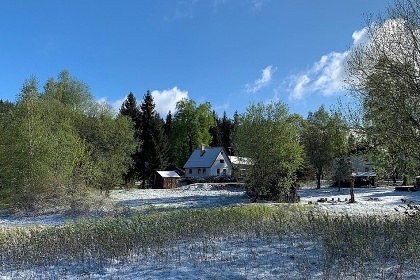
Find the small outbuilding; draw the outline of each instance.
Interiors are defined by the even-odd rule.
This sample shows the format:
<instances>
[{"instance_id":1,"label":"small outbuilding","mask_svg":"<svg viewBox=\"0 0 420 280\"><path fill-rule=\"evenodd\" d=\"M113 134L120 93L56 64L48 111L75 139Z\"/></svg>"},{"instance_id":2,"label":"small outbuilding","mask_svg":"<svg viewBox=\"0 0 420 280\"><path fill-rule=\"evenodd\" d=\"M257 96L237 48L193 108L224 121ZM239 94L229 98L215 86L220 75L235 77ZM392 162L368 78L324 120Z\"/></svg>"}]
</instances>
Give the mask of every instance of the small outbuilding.
<instances>
[{"instance_id":1,"label":"small outbuilding","mask_svg":"<svg viewBox=\"0 0 420 280\"><path fill-rule=\"evenodd\" d=\"M158 188L169 189L178 187L178 185L180 177L175 171L156 171L154 176L154 180L153 184L154 188Z\"/></svg>"},{"instance_id":2,"label":"small outbuilding","mask_svg":"<svg viewBox=\"0 0 420 280\"><path fill-rule=\"evenodd\" d=\"M235 177L239 180L243 180L247 178L247 170L252 164L252 162L250 158L245 157L233 156L229 156L230 160L232 164L232 172Z\"/></svg>"},{"instance_id":3,"label":"small outbuilding","mask_svg":"<svg viewBox=\"0 0 420 280\"><path fill-rule=\"evenodd\" d=\"M370 171L366 172L361 172L353 173L352 176L354 179L354 185L360 187L372 186L376 186L377 180L377 176L376 172Z\"/></svg>"}]
</instances>

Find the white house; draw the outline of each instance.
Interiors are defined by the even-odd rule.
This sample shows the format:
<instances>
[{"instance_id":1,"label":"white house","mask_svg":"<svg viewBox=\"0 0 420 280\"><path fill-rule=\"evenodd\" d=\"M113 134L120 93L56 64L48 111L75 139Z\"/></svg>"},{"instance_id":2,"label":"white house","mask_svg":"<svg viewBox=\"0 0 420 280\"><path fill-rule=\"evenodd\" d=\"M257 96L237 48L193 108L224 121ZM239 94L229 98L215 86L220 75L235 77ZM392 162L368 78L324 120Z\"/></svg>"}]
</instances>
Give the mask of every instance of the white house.
<instances>
[{"instance_id":1,"label":"white house","mask_svg":"<svg viewBox=\"0 0 420 280\"><path fill-rule=\"evenodd\" d=\"M183 167L185 171L185 177L190 178L195 178L215 176L223 176L221 175L232 176L232 164L226 152L223 147L205 148L204 149L204 145L201 149L195 149Z\"/></svg>"}]
</instances>

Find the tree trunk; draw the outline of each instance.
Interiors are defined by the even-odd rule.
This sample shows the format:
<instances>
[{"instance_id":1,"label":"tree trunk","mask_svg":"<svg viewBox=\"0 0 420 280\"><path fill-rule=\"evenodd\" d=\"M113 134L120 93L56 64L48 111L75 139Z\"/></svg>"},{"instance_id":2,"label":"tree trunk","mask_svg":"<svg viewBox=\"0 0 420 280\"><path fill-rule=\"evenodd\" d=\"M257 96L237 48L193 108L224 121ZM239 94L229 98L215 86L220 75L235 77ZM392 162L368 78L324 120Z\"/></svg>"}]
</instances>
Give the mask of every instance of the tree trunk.
<instances>
[{"instance_id":1,"label":"tree trunk","mask_svg":"<svg viewBox=\"0 0 420 280\"><path fill-rule=\"evenodd\" d=\"M353 203L355 202L354 191L354 180L352 177L350 184L350 201L348 202Z\"/></svg>"},{"instance_id":2,"label":"tree trunk","mask_svg":"<svg viewBox=\"0 0 420 280\"><path fill-rule=\"evenodd\" d=\"M321 179L321 172L317 172L316 175L317 185L317 189L320 189L321 185L320 181Z\"/></svg>"}]
</instances>

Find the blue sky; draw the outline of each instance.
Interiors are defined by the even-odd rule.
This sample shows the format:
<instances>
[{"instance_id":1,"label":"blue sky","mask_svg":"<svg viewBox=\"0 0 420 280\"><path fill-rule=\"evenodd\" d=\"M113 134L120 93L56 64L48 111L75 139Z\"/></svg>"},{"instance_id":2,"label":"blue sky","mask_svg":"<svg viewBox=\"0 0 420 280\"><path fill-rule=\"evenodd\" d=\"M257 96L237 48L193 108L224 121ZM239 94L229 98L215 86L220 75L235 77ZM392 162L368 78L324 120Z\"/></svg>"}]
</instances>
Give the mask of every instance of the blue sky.
<instances>
[{"instance_id":1,"label":"blue sky","mask_svg":"<svg viewBox=\"0 0 420 280\"><path fill-rule=\"evenodd\" d=\"M299 113L306 118L308 111L316 111L322 103L328 108L337 102L337 98L345 98L342 81L345 73L345 58L349 49L363 39L366 14L384 12L390 1L384 0L209 0L95 0L74 0L70 1L46 0L29 1L17 0L2 0L0 12L0 99L14 101L24 81L33 75L37 77L41 87L49 77L56 77L61 70L67 69L72 76L86 82L96 100L105 100L117 109L129 92L133 92L139 103L148 89L152 92L159 112L164 118L169 110L173 111L177 101L184 97L192 99L199 103L209 101L220 117L225 110L230 118L236 110L242 114L251 102L278 100L287 104L291 113Z\"/></svg>"}]
</instances>

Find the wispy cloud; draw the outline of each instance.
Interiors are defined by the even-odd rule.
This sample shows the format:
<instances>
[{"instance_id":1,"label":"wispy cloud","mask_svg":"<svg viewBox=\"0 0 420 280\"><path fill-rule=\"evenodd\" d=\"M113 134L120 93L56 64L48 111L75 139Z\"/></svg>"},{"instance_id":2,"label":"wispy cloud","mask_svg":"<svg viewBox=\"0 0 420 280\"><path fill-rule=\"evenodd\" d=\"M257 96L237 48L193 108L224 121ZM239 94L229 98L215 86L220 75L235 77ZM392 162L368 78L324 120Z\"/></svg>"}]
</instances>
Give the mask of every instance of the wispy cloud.
<instances>
[{"instance_id":1,"label":"wispy cloud","mask_svg":"<svg viewBox=\"0 0 420 280\"><path fill-rule=\"evenodd\" d=\"M173 15L165 17L165 20L170 21L172 21L182 19L186 19L193 18L195 5L198 3L198 0L183 0L177 2Z\"/></svg>"},{"instance_id":2,"label":"wispy cloud","mask_svg":"<svg viewBox=\"0 0 420 280\"><path fill-rule=\"evenodd\" d=\"M253 3L254 8L259 9L268 1L266 0L254 0L252 1Z\"/></svg>"},{"instance_id":3,"label":"wispy cloud","mask_svg":"<svg viewBox=\"0 0 420 280\"><path fill-rule=\"evenodd\" d=\"M344 52L334 52L324 55L307 70L296 75L293 75L288 78L289 82L288 86L289 98L298 100L302 99L307 95L316 92L318 92L325 96L329 96L343 91L345 87L344 79L345 80L347 63L346 62L350 51ZM365 27L364 29L355 31L352 36L353 40L353 44L352 48L367 41L367 30Z\"/></svg>"},{"instance_id":4,"label":"wispy cloud","mask_svg":"<svg viewBox=\"0 0 420 280\"><path fill-rule=\"evenodd\" d=\"M178 101L182 100L184 98L188 98L188 91L184 91L179 89L176 86L171 89L167 89L162 91L157 90L153 90L151 93L153 98L156 105L156 111L163 117L167 115L169 111L174 112L175 112L175 108Z\"/></svg>"},{"instance_id":5,"label":"wispy cloud","mask_svg":"<svg viewBox=\"0 0 420 280\"><path fill-rule=\"evenodd\" d=\"M262 88L266 86L271 82L273 73L276 71L276 67L275 69L271 64L264 69L262 71L261 77L256 80L252 83L249 83L245 85L245 92L250 93L255 93L259 91Z\"/></svg>"}]
</instances>

